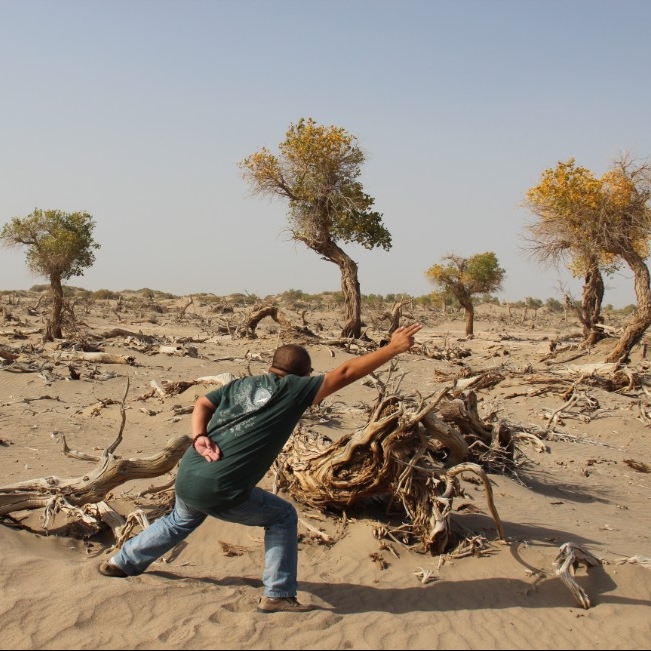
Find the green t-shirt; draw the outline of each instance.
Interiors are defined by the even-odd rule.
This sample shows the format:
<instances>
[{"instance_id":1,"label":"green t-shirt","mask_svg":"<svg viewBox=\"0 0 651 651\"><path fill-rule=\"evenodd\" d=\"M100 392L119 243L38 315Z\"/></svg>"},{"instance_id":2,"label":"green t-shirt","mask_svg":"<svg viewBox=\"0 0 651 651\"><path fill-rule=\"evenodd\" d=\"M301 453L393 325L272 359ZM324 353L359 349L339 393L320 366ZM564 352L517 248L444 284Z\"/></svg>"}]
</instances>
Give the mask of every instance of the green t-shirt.
<instances>
[{"instance_id":1,"label":"green t-shirt","mask_svg":"<svg viewBox=\"0 0 651 651\"><path fill-rule=\"evenodd\" d=\"M183 501L200 510L223 510L244 502L252 489L266 474L307 408L311 405L322 384L324 376L304 376L288 375L281 378L272 373L237 380L205 395L217 407L207 427L207 436L219 446L222 456L218 462L208 462L190 446L181 460L176 480L176 492Z\"/></svg>"}]
</instances>

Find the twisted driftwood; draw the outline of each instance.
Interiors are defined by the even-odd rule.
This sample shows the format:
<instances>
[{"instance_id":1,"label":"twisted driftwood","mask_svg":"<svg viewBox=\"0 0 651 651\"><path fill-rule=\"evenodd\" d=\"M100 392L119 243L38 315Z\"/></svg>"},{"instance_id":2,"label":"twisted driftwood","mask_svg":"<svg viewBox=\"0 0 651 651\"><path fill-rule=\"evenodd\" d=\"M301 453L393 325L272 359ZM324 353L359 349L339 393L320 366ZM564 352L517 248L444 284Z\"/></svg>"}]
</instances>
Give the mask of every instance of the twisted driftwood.
<instances>
[{"instance_id":1,"label":"twisted driftwood","mask_svg":"<svg viewBox=\"0 0 651 651\"><path fill-rule=\"evenodd\" d=\"M80 477L65 479L50 476L7 485L0 487L0 517L17 511L45 508L55 499L63 499L67 504L78 507L103 501L108 493L116 487L130 480L157 477L173 470L192 440L187 436L180 436L169 440L161 451L149 457L143 458L120 459L107 449L98 459L98 463L94 470Z\"/></svg>"},{"instance_id":2,"label":"twisted driftwood","mask_svg":"<svg viewBox=\"0 0 651 651\"><path fill-rule=\"evenodd\" d=\"M277 306L271 305L255 305L251 312L246 318L236 329L236 335L242 338L246 338L253 339L257 338L256 329L259 323L266 317L270 317L284 329L293 333L306 335L311 338L316 337L305 324L304 314L303 317L304 326L295 326L289 319Z\"/></svg>"},{"instance_id":3,"label":"twisted driftwood","mask_svg":"<svg viewBox=\"0 0 651 651\"><path fill-rule=\"evenodd\" d=\"M478 474L484 486L491 513L496 523L499 538L504 538L501 522L494 505L490 483L483 468L479 464L464 462L470 449L461 433L432 413L449 391L445 387L431 403L419 400L408 409L408 401L395 394L381 394L366 426L332 443L302 429L296 431L275 463L275 486L287 491L298 501L322 509L344 510L354 505L363 505L369 498L388 497L390 505L400 502L410 521L410 535L419 541L424 550L432 554L440 554L448 551L452 543L450 515L454 496L459 494L458 475L466 471ZM441 460L442 447L449 453ZM484 434L490 439L490 431ZM466 425L473 420L468 417Z\"/></svg>"}]
</instances>

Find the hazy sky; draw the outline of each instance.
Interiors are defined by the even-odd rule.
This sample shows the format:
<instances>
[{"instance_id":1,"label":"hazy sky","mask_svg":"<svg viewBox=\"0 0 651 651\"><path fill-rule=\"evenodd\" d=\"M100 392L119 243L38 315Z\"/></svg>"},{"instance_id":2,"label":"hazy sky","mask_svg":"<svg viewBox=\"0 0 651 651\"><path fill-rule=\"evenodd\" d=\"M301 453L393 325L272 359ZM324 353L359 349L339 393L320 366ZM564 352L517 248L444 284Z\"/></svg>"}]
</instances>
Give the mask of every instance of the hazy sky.
<instances>
[{"instance_id":1,"label":"hazy sky","mask_svg":"<svg viewBox=\"0 0 651 651\"><path fill-rule=\"evenodd\" d=\"M523 253L523 226L533 217L520 203L544 170L572 157L599 176L625 151L644 160L651 155L651 86L649 82L651 3L647 0L326 0L156 0L66 1L0 0L0 225L39 208L89 212L96 220L95 239L101 244L94 266L68 283L92 290L152 288L177 294L250 292L262 296L295 288L310 293L340 290L340 269L288 238L285 203L253 197L236 164L263 145L275 152L289 125L304 117L343 128L356 137L367 155L361 179L394 239L391 252L342 245L358 264L362 293L424 295L433 289L423 272L449 252L464 256L493 250L507 273L501 299L559 298L559 280L579 298L581 284L559 271L542 269ZM24 289L47 280L29 274L23 249L0 248L0 289ZM608 280L605 301L619 307L636 301L629 269Z\"/></svg>"}]
</instances>

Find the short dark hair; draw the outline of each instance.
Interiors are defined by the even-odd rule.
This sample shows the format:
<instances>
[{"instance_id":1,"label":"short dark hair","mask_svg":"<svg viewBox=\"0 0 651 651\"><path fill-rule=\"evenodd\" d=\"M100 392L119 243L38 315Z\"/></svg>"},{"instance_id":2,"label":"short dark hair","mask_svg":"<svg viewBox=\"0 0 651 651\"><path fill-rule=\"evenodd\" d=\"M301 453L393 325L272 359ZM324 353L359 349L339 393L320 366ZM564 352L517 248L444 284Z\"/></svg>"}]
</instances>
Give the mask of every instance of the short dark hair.
<instances>
[{"instance_id":1,"label":"short dark hair","mask_svg":"<svg viewBox=\"0 0 651 651\"><path fill-rule=\"evenodd\" d=\"M274 354L272 362L272 368L291 374L302 376L308 375L312 370L310 356L306 349L301 346L294 344L286 344L277 348Z\"/></svg>"}]
</instances>

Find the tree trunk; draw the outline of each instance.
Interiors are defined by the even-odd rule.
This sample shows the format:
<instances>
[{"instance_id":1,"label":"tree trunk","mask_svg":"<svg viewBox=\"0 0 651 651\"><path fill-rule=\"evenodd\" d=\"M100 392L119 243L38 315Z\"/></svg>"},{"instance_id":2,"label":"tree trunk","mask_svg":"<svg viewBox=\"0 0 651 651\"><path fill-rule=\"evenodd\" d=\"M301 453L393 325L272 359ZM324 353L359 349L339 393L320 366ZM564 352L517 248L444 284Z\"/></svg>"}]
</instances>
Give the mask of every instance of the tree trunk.
<instances>
[{"instance_id":1,"label":"tree trunk","mask_svg":"<svg viewBox=\"0 0 651 651\"><path fill-rule=\"evenodd\" d=\"M50 277L50 283L53 296L53 303L51 321L51 333L54 338L62 338L62 323L63 301L63 289L60 276L53 274Z\"/></svg>"},{"instance_id":2,"label":"tree trunk","mask_svg":"<svg viewBox=\"0 0 651 651\"><path fill-rule=\"evenodd\" d=\"M408 302L402 300L399 302L394 304L393 308L392 308L390 317L391 321L390 327L388 331L390 337L398 328L400 323L400 319L402 314L402 309Z\"/></svg>"},{"instance_id":3,"label":"tree trunk","mask_svg":"<svg viewBox=\"0 0 651 651\"><path fill-rule=\"evenodd\" d=\"M358 279L358 268L356 263L346 254L342 251L341 259L338 263L341 271L341 285L344 298L344 316L345 322L340 336L345 337L359 338L361 334L361 291Z\"/></svg>"},{"instance_id":4,"label":"tree trunk","mask_svg":"<svg viewBox=\"0 0 651 651\"><path fill-rule=\"evenodd\" d=\"M472 302L469 298L463 297L459 297L460 304L461 304L465 311L465 336L472 336L474 333L474 307Z\"/></svg>"},{"instance_id":5,"label":"tree trunk","mask_svg":"<svg viewBox=\"0 0 651 651\"><path fill-rule=\"evenodd\" d=\"M651 290L650 285L651 281L649 271L643 259L635 251L631 250L621 254L634 273L635 281L635 289L637 301L637 311L632 321L626 329L615 348L606 358L606 362L622 363L628 361L628 357L634 345L638 343L651 323Z\"/></svg>"},{"instance_id":6,"label":"tree trunk","mask_svg":"<svg viewBox=\"0 0 651 651\"><path fill-rule=\"evenodd\" d=\"M344 316L345 322L340 336L348 338L359 338L361 334L361 292L358 277L358 268L356 263L323 232L322 239L299 237L294 237L327 260L336 264L341 270L341 284L344 302Z\"/></svg>"},{"instance_id":7,"label":"tree trunk","mask_svg":"<svg viewBox=\"0 0 651 651\"><path fill-rule=\"evenodd\" d=\"M593 345L602 339L605 335L604 331L597 325L602 322L601 310L604 294L604 285L602 275L598 267L594 264L586 273L583 289L582 302L582 308L580 317L583 327L583 333L585 338L584 343L588 345Z\"/></svg>"}]
</instances>

